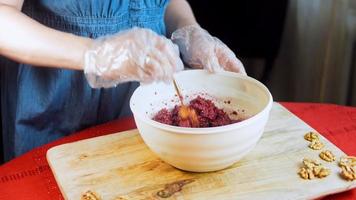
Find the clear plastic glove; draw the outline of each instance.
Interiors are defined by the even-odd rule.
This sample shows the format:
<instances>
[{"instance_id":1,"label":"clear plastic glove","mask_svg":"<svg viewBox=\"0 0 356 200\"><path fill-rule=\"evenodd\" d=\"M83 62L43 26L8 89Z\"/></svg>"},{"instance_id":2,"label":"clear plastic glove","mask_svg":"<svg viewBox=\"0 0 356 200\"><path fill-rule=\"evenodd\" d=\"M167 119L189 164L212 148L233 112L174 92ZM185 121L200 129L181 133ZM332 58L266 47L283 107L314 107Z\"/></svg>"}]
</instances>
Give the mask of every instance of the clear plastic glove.
<instances>
[{"instance_id":1,"label":"clear plastic glove","mask_svg":"<svg viewBox=\"0 0 356 200\"><path fill-rule=\"evenodd\" d=\"M95 88L106 87L113 87L120 83L131 81L138 81L146 83L156 81L170 81L175 71L183 70L183 64L179 56L179 51L177 46L170 40L153 32L152 30L140 28L133 28L128 30L120 32L114 35L102 37L95 40L93 46L85 52L84 60L84 72L91 87Z\"/></svg>"},{"instance_id":2,"label":"clear plastic glove","mask_svg":"<svg viewBox=\"0 0 356 200\"><path fill-rule=\"evenodd\" d=\"M217 38L210 35L208 32L197 25L189 25L174 31L171 37L172 41L178 45L183 58L184 62L194 68L201 68L206 69L211 72L215 72L219 71L224 70L246 74L244 67L240 60L236 56L224 43Z\"/></svg>"}]
</instances>

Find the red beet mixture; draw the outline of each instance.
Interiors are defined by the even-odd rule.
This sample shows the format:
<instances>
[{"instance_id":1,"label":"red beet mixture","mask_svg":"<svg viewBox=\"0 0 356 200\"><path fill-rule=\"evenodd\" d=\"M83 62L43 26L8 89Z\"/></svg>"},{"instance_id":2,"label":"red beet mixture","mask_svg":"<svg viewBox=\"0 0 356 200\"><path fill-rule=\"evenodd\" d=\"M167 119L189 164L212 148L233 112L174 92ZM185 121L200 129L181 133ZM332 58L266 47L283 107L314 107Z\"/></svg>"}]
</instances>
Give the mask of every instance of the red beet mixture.
<instances>
[{"instance_id":1,"label":"red beet mixture","mask_svg":"<svg viewBox=\"0 0 356 200\"><path fill-rule=\"evenodd\" d=\"M199 126L194 127L214 127L226 125L234 123L241 121L239 120L234 120L230 118L226 112L221 109L217 108L214 103L210 100L205 99L199 96L198 97L190 101L189 107L194 109L198 117L199 122ZM165 108L161 109L153 118L155 121L166 124L175 126L186 127L193 127L189 119L181 119L178 113L180 106L176 105L171 111ZM234 110L233 114L234 113L238 114Z\"/></svg>"}]
</instances>

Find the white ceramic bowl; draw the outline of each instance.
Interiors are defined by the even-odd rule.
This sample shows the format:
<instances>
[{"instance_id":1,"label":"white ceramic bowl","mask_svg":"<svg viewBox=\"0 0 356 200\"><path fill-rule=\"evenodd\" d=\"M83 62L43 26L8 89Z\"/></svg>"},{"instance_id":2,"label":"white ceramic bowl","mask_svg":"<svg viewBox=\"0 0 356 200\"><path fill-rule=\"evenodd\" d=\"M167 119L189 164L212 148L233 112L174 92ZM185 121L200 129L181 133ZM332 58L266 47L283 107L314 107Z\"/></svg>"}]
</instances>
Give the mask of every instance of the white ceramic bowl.
<instances>
[{"instance_id":1,"label":"white ceramic bowl","mask_svg":"<svg viewBox=\"0 0 356 200\"><path fill-rule=\"evenodd\" d=\"M269 91L263 84L252 78L234 73L227 72L223 72L212 74L202 70L188 70L176 74L175 78L185 98L185 103L188 104L190 100L199 95L209 99L213 99L215 104L219 107L228 110L228 114L231 110L239 111L239 114L249 118L241 122L218 127L206 128L186 128L167 125L157 122L151 119L161 108L172 108L179 103L179 99L175 94L173 84L155 83L148 85L142 85L136 89L130 100L130 105L138 129L144 141L153 152L164 161L180 169L190 171L199 172L216 171L227 167L233 164L239 160L255 147L262 134L272 106L272 97Z\"/></svg>"}]
</instances>

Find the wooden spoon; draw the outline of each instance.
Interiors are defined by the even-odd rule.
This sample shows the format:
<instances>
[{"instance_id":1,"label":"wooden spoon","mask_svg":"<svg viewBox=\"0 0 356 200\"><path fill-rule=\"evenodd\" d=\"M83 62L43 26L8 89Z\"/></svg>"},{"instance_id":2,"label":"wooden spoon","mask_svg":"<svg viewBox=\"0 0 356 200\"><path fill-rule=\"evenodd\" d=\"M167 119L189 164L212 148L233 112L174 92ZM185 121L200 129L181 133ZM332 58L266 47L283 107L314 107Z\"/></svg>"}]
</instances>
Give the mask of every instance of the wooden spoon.
<instances>
[{"instance_id":1,"label":"wooden spoon","mask_svg":"<svg viewBox=\"0 0 356 200\"><path fill-rule=\"evenodd\" d=\"M181 106L179 109L178 114L179 115L181 119L186 120L184 119L188 119L193 127L198 127L199 125L199 121L196 113L194 109L193 109L188 106L184 105L183 101L183 97L180 91L175 79L173 77L173 83L177 94L180 100Z\"/></svg>"}]
</instances>

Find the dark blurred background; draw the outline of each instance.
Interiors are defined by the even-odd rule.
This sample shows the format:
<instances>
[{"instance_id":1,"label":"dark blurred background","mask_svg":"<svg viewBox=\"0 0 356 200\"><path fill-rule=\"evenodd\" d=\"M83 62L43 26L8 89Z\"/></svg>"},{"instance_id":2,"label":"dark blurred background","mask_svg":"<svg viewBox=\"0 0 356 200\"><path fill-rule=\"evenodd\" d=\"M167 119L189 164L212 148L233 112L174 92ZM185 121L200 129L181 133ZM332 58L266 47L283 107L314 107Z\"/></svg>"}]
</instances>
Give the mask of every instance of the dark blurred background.
<instances>
[{"instance_id":1,"label":"dark blurred background","mask_svg":"<svg viewBox=\"0 0 356 200\"><path fill-rule=\"evenodd\" d=\"M246 59L262 59L264 64L258 69L245 68L248 73L265 82L269 77L270 73L279 50L284 24L287 8L288 0L277 0L271 1L249 0L227 1L200 0L190 0L189 2L193 10L198 21L203 28L207 29L210 33L223 41L240 57Z\"/></svg>"},{"instance_id":2,"label":"dark blurred background","mask_svg":"<svg viewBox=\"0 0 356 200\"><path fill-rule=\"evenodd\" d=\"M188 0L192 7L197 19L201 26L220 39L230 47L244 63L247 73L267 85L276 101L321 102L356 106L356 0L277 0L271 1L249 0L222 1L204 0Z\"/></svg>"}]
</instances>

